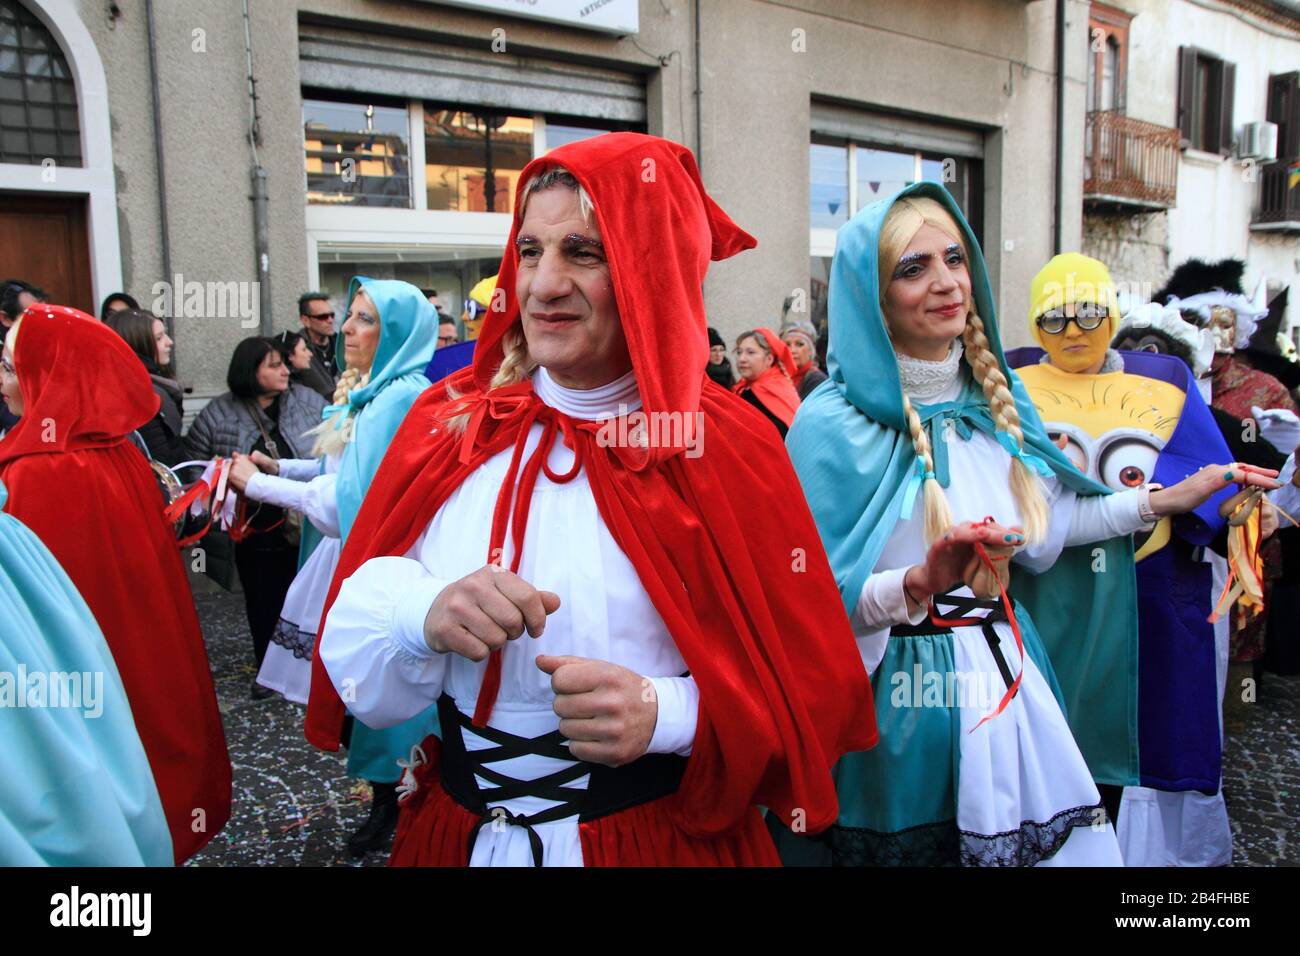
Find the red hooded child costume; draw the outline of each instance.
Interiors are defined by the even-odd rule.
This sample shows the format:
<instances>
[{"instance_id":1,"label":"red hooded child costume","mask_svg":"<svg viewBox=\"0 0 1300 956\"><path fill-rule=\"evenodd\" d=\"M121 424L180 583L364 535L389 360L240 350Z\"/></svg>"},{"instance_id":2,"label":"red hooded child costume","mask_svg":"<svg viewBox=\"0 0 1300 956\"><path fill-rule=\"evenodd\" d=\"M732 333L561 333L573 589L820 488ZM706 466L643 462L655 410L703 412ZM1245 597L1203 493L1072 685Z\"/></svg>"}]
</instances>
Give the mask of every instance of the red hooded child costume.
<instances>
[{"instance_id":1,"label":"red hooded child costume","mask_svg":"<svg viewBox=\"0 0 1300 956\"><path fill-rule=\"evenodd\" d=\"M753 331L763 338L774 358L774 363L754 380L740 379L732 388L738 396L751 389L760 403L789 429L800 404L799 395L794 380L797 372L794 360L789 348L775 333L765 328L759 328Z\"/></svg>"},{"instance_id":2,"label":"red hooded child costume","mask_svg":"<svg viewBox=\"0 0 1300 956\"><path fill-rule=\"evenodd\" d=\"M637 575L700 690L694 745L674 792L578 822L586 865L778 864L757 807L763 805L812 833L833 824L838 808L830 769L843 752L870 748L877 739L870 687L820 541L784 448L762 415L705 377L708 347L701 288L709 264L755 245L705 193L692 156L683 146L640 134L610 134L560 148L532 162L520 178L520 187L549 166L567 168L592 198L644 413L675 412L692 424L700 411L707 442L698 458L683 454L689 441L618 447L597 440L600 423L572 419L537 399L531 380L488 390L503 355L503 336L521 324L516 288L518 217L509 237L498 283L506 308L487 313L472 366L432 386L413 406L377 473L342 553L327 605L326 618L343 582L370 558L406 554L456 488L488 460L514 446L514 458L498 499L485 560L511 536L518 565L534 483L543 467L552 482L572 477L552 474L543 450L560 437L586 471L599 514ZM431 761L414 772L415 792L404 802L392 859L394 864L465 865L483 817L452 798L439 771L438 740L424 742ZM331 636L321 621L305 734L324 749L337 749L344 711L320 652ZM501 679L500 650L487 663L473 720L476 729L488 723ZM532 424L544 426L539 454L520 460ZM469 412L464 433L444 427L448 417Z\"/></svg>"},{"instance_id":3,"label":"red hooded child costume","mask_svg":"<svg viewBox=\"0 0 1300 956\"><path fill-rule=\"evenodd\" d=\"M0 477L10 490L6 511L27 525L51 551L77 587L101 627L114 658L161 797L178 864L200 850L228 821L231 799L231 767L201 631L174 535L165 522L159 488L144 457L126 436L156 415L160 403L143 365L124 341L105 325L71 308L36 304L24 313L14 347L14 363L24 402L21 421L0 443Z\"/></svg>"}]
</instances>

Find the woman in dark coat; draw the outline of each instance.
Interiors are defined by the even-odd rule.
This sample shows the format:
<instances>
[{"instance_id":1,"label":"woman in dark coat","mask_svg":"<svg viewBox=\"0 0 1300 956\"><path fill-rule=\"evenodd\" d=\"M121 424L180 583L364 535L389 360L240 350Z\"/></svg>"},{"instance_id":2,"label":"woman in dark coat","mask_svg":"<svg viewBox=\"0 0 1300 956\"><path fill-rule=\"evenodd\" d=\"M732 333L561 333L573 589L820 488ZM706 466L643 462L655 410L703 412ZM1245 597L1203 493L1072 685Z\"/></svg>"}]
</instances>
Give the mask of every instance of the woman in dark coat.
<instances>
[{"instance_id":1,"label":"woman in dark coat","mask_svg":"<svg viewBox=\"0 0 1300 956\"><path fill-rule=\"evenodd\" d=\"M320 424L326 400L310 389L290 382L290 372L274 339L253 336L240 342L233 354L226 379L230 391L210 401L198 415L185 438L190 459L209 459L259 451L271 458L303 459L310 457L314 437L307 433ZM245 598L247 616L254 644L255 666L260 668L286 595L298 568L298 539L285 511L273 505L248 503L247 536L235 542L235 562ZM271 694L254 683L252 694L256 699Z\"/></svg>"},{"instance_id":2,"label":"woman in dark coat","mask_svg":"<svg viewBox=\"0 0 1300 956\"><path fill-rule=\"evenodd\" d=\"M170 365L173 340L168 336L163 321L151 313L135 309L122 309L108 314L104 322L122 338L142 362L151 379L154 391L160 398L159 410L152 420L138 430L151 458L170 466L186 460L186 451L182 435L183 409L183 391L178 382L164 374L163 369Z\"/></svg>"}]
</instances>

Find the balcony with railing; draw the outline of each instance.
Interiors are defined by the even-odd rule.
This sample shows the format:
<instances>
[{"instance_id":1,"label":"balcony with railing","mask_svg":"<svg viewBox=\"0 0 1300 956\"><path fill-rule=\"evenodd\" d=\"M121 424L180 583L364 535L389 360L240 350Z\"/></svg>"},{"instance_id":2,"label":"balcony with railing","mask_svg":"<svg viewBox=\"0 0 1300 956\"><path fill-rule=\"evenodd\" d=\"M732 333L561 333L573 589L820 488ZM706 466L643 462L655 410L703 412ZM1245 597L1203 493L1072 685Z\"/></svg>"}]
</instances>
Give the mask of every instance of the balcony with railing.
<instances>
[{"instance_id":1,"label":"balcony with railing","mask_svg":"<svg viewBox=\"0 0 1300 956\"><path fill-rule=\"evenodd\" d=\"M1135 119L1113 111L1093 111L1086 115L1084 200L1092 204L1115 204L1151 210L1167 209L1176 203L1180 137L1178 130Z\"/></svg>"},{"instance_id":2,"label":"balcony with railing","mask_svg":"<svg viewBox=\"0 0 1300 956\"><path fill-rule=\"evenodd\" d=\"M1275 231L1300 233L1300 180L1292 187L1290 170L1300 164L1300 157L1288 157L1260 166L1258 170L1260 184L1259 207L1251 225L1251 231Z\"/></svg>"}]
</instances>

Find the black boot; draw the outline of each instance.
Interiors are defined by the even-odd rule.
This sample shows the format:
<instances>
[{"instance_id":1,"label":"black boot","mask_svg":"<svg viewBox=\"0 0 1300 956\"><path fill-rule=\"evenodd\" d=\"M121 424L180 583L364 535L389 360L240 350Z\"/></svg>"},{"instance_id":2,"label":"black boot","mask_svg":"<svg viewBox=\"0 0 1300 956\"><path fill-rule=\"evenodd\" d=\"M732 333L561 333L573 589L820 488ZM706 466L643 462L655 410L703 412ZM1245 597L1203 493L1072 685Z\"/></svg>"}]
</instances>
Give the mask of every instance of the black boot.
<instances>
[{"instance_id":1,"label":"black boot","mask_svg":"<svg viewBox=\"0 0 1300 956\"><path fill-rule=\"evenodd\" d=\"M359 857L368 852L386 847L392 839L398 820L398 807L395 783L378 783L371 781L373 800L367 820L347 841L347 847L352 856Z\"/></svg>"}]
</instances>

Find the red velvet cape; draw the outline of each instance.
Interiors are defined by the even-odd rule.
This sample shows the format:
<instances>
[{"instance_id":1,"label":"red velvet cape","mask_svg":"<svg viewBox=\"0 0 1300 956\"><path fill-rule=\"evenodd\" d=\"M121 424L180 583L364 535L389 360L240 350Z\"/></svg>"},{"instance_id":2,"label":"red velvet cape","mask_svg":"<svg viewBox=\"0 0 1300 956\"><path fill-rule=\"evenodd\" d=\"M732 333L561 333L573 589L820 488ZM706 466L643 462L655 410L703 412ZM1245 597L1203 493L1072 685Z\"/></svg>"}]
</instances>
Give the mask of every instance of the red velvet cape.
<instances>
[{"instance_id":1,"label":"red velvet cape","mask_svg":"<svg viewBox=\"0 0 1300 956\"><path fill-rule=\"evenodd\" d=\"M764 338L775 359L774 364L753 381L742 378L733 386L733 391L738 395L751 388L762 404L789 428L792 423L800 402L797 389L793 381L797 373L793 357L788 347L776 334L765 328L753 330Z\"/></svg>"},{"instance_id":2,"label":"red velvet cape","mask_svg":"<svg viewBox=\"0 0 1300 956\"><path fill-rule=\"evenodd\" d=\"M502 337L519 322L514 224L497 284L505 294L505 310L487 313L472 366L434 385L413 405L372 482L339 562L326 607L332 603L343 580L370 557L405 554L460 482L492 456L511 446L537 415L550 428L560 428L586 469L601 516L634 567L701 690L697 733L684 780L669 809L674 826L695 837L717 836L752 821L754 804L765 805L814 832L834 823L838 808L830 768L844 751L870 748L877 738L870 688L818 534L783 446L762 414L705 378L708 344L701 288L710 258L722 259L755 244L706 196L691 153L679 145L641 134L609 134L558 149L532 162L520 178L521 185L547 166L567 167L591 195L645 412L703 412L703 453L684 456L685 440L642 448L601 447L595 423L576 423L541 404L528 382L487 391L503 355ZM307 739L323 749L337 749L344 708L321 661L318 642L306 728ZM528 498L537 463L523 469L511 532L521 535ZM472 419L463 436L442 424L450 414L468 410ZM323 619L317 641L329 639ZM493 693L485 676L483 697Z\"/></svg>"},{"instance_id":3,"label":"red velvet cape","mask_svg":"<svg viewBox=\"0 0 1300 956\"><path fill-rule=\"evenodd\" d=\"M228 821L231 798L231 767L201 631L174 535L165 522L159 489L143 455L125 437L155 416L160 403L142 363L120 337L97 320L67 307L38 305L27 310L18 331L14 359L25 406L20 422L0 443L0 477L10 490L6 510L31 528L55 556L83 596L104 633L123 682L130 707L160 793L178 864L197 852Z\"/></svg>"}]
</instances>

